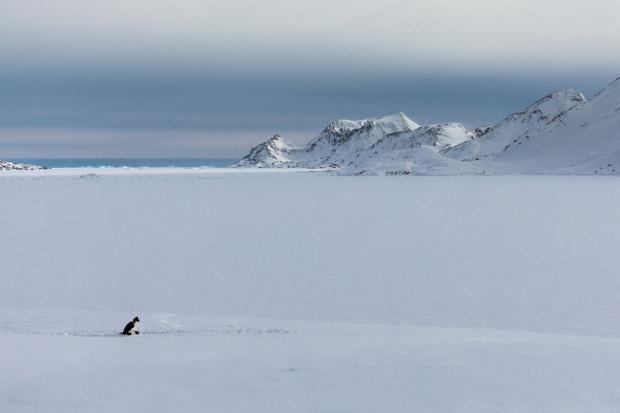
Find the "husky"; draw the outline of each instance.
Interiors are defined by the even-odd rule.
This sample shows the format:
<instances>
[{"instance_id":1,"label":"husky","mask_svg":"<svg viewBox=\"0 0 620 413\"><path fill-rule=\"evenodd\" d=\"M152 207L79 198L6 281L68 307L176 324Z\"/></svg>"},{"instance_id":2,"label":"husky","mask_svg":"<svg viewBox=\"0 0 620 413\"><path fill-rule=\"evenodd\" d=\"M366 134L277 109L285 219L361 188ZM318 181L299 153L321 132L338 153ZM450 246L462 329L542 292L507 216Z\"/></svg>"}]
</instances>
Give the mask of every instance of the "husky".
<instances>
[{"instance_id":1,"label":"husky","mask_svg":"<svg viewBox=\"0 0 620 413\"><path fill-rule=\"evenodd\" d=\"M137 325L140 321L138 317L139 316L137 316L133 318L133 320L128 323L127 324L121 334L126 335L135 335L139 334L139 331L137 331Z\"/></svg>"}]
</instances>

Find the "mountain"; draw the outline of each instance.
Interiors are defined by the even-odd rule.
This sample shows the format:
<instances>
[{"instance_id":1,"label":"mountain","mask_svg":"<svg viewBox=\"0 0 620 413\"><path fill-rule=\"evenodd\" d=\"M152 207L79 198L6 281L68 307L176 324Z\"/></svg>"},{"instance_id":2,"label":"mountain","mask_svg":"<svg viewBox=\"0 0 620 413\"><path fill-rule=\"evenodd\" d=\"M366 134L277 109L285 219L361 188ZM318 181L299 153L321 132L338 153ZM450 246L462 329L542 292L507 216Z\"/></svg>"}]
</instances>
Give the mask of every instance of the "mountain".
<instances>
[{"instance_id":1,"label":"mountain","mask_svg":"<svg viewBox=\"0 0 620 413\"><path fill-rule=\"evenodd\" d=\"M349 173L361 174L382 171L388 173L418 173L412 165L424 163L434 165L442 159L440 152L461 143L475 138L475 134L457 123L450 123L421 126L402 113L388 116L361 120L339 120L332 122L303 148L296 148L278 135L252 148L249 154L236 164L240 167L338 168ZM446 159L445 162L454 164L454 161Z\"/></svg>"},{"instance_id":2,"label":"mountain","mask_svg":"<svg viewBox=\"0 0 620 413\"><path fill-rule=\"evenodd\" d=\"M370 147L367 151L358 154L348 165L354 168L356 174L367 174L382 171L389 174L403 174L420 173L424 170L427 174L430 169L435 169L435 174L442 174L453 171L462 162L455 162L444 158L442 152L462 143L475 139L475 134L458 123L447 123L419 127L411 132L402 132L389 134Z\"/></svg>"},{"instance_id":3,"label":"mountain","mask_svg":"<svg viewBox=\"0 0 620 413\"><path fill-rule=\"evenodd\" d=\"M589 100L561 114L541 130L515 137L511 145L495 156L495 162L507 169L512 173L609 174L620 173L620 77Z\"/></svg>"},{"instance_id":4,"label":"mountain","mask_svg":"<svg viewBox=\"0 0 620 413\"><path fill-rule=\"evenodd\" d=\"M511 114L496 124L482 126L471 131L457 123L449 123L421 126L402 114L356 121L340 120L331 123L303 148L297 149L274 138L254 148L238 165L248 167L279 167L338 168L342 174L416 174L435 175L536 173L561 174L620 174L620 78L587 101L583 94L572 89L562 89L545 96L522 110Z\"/></svg>"},{"instance_id":5,"label":"mountain","mask_svg":"<svg viewBox=\"0 0 620 413\"><path fill-rule=\"evenodd\" d=\"M346 164L358 153L368 150L378 142L393 134L412 132L421 127L402 113L378 118L355 121L347 120L339 120L331 123L314 139L308 144L299 157L301 161L311 165Z\"/></svg>"},{"instance_id":6,"label":"mountain","mask_svg":"<svg viewBox=\"0 0 620 413\"><path fill-rule=\"evenodd\" d=\"M320 168L340 166L346 163L356 154L366 150L376 143L390 134L415 131L420 126L401 113L400 113L390 116L361 120L339 120L332 122L315 138L304 147L299 149L283 138L277 135L251 149L250 153L243 158L236 164L240 167L297 167Z\"/></svg>"},{"instance_id":7,"label":"mountain","mask_svg":"<svg viewBox=\"0 0 620 413\"><path fill-rule=\"evenodd\" d=\"M582 94L572 89L563 89L554 92L542 98L519 112L513 113L500 122L494 125L480 127L476 129L476 139L464 143L446 152L447 156L455 159L469 161L485 158L499 154L517 138L527 133L532 134L551 123L558 121L561 116L570 110L585 103L586 99Z\"/></svg>"},{"instance_id":8,"label":"mountain","mask_svg":"<svg viewBox=\"0 0 620 413\"><path fill-rule=\"evenodd\" d=\"M280 166L290 161L288 155L294 151L295 149L294 145L284 138L276 134L270 139L258 145L251 149L250 153L240 160L237 164L237 166L270 167Z\"/></svg>"}]
</instances>

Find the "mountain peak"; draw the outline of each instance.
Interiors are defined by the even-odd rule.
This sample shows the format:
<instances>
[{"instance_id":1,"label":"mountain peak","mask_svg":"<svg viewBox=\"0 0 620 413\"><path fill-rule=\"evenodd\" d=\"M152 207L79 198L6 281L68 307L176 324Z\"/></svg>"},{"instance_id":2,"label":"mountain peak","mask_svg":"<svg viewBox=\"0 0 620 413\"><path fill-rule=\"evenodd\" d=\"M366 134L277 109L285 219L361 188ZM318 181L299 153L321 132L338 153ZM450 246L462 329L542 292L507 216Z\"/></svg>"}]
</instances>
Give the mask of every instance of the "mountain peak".
<instances>
[{"instance_id":1,"label":"mountain peak","mask_svg":"<svg viewBox=\"0 0 620 413\"><path fill-rule=\"evenodd\" d=\"M398 113L381 117L374 120L376 124L391 125L397 125L404 129L407 131L412 131L421 126L409 118L402 112L398 112Z\"/></svg>"},{"instance_id":2,"label":"mountain peak","mask_svg":"<svg viewBox=\"0 0 620 413\"><path fill-rule=\"evenodd\" d=\"M413 131L421 126L409 118L402 112L397 112L399 113L384 116L377 118L370 119L370 121L374 126L382 128L388 133L394 133L387 130L389 129L395 129L394 132L404 132Z\"/></svg>"},{"instance_id":3,"label":"mountain peak","mask_svg":"<svg viewBox=\"0 0 620 413\"><path fill-rule=\"evenodd\" d=\"M528 106L522 111L513 113L504 119L500 124L495 126L496 128L503 124L517 122L530 124L542 122L548 122L553 120L567 111L586 102L586 99L582 93L570 88L559 89L541 98L532 104Z\"/></svg>"},{"instance_id":4,"label":"mountain peak","mask_svg":"<svg viewBox=\"0 0 620 413\"><path fill-rule=\"evenodd\" d=\"M288 154L296 149L292 143L278 134L275 134L273 137L256 146L251 149L250 153L238 162L237 166L246 166L269 167L275 166L284 163L288 161Z\"/></svg>"},{"instance_id":5,"label":"mountain peak","mask_svg":"<svg viewBox=\"0 0 620 413\"><path fill-rule=\"evenodd\" d=\"M381 133L386 134L401 132L408 132L417 129L420 125L411 120L404 113L400 112L395 114L380 117L357 120L341 119L330 122L323 132L340 137L347 137L355 133L361 132L365 130L378 129Z\"/></svg>"},{"instance_id":6,"label":"mountain peak","mask_svg":"<svg viewBox=\"0 0 620 413\"><path fill-rule=\"evenodd\" d=\"M578 103L582 103L586 102L585 96L580 92L574 89L570 88L564 88L556 90L541 100L548 99L561 103L569 103L573 102Z\"/></svg>"}]
</instances>

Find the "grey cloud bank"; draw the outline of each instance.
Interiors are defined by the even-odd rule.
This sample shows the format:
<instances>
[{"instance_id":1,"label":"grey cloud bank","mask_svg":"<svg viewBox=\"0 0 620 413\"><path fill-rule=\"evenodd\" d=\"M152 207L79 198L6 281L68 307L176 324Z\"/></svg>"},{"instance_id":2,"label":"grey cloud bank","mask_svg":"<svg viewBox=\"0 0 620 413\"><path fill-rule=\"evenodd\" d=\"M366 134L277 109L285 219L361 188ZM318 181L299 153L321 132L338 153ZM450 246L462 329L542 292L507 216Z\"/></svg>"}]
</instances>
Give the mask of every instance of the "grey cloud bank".
<instances>
[{"instance_id":1,"label":"grey cloud bank","mask_svg":"<svg viewBox=\"0 0 620 413\"><path fill-rule=\"evenodd\" d=\"M36 1L4 1L0 18L0 57L4 63L0 69L0 155L5 157L126 156L239 156L251 145L276 132L305 140L334 118L359 118L403 111L419 122L459 121L472 126L497 119L557 87L572 86L590 95L620 73L620 37L612 16L620 14L620 3L609 1L594 2L552 1L541 4L528 0L516 4L506 1L400 1L324 2L242 1L120 2Z\"/></svg>"}]
</instances>

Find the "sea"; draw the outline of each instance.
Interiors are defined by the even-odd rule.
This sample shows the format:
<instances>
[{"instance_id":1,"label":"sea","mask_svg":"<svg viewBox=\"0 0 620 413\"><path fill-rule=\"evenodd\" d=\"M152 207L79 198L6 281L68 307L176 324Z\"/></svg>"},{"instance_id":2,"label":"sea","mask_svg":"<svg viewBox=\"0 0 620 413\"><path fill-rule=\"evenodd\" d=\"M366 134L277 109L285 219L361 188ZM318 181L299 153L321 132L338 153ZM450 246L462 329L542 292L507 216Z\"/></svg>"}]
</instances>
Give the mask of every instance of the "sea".
<instances>
[{"instance_id":1,"label":"sea","mask_svg":"<svg viewBox=\"0 0 620 413\"><path fill-rule=\"evenodd\" d=\"M146 168L151 167L188 168L211 167L220 168L229 167L238 161L238 159L218 158L128 158L124 159L118 158L69 158L63 159L55 158L31 159L16 159L14 158L5 160L16 163L25 163L52 168L68 168L91 167L111 168L116 167Z\"/></svg>"}]
</instances>

